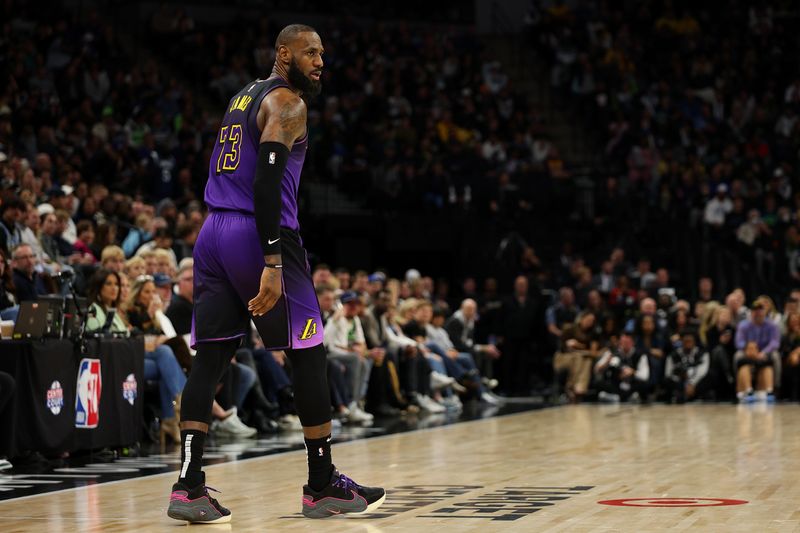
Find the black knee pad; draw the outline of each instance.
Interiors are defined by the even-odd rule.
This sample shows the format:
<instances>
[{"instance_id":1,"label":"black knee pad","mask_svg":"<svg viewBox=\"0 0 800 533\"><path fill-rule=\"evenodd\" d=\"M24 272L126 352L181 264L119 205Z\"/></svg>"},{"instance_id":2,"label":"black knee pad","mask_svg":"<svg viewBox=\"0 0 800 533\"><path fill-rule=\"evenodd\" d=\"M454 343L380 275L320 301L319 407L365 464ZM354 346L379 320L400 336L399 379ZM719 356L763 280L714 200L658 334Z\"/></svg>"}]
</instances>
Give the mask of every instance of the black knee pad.
<instances>
[{"instance_id":1,"label":"black knee pad","mask_svg":"<svg viewBox=\"0 0 800 533\"><path fill-rule=\"evenodd\" d=\"M230 364L231 359L240 343L240 338L223 341L199 343L193 362L191 371L183 392L181 402L181 420L186 421L194 421L209 424L211 420L211 410L218 382Z\"/></svg>"},{"instance_id":2,"label":"black knee pad","mask_svg":"<svg viewBox=\"0 0 800 533\"><path fill-rule=\"evenodd\" d=\"M286 352L292 366L294 397L296 410L303 426L308 427L318 426L330 422L331 418L331 406L330 395L327 380L327 360L326 351L323 345L318 345L313 347L299 350L287 350Z\"/></svg>"}]
</instances>

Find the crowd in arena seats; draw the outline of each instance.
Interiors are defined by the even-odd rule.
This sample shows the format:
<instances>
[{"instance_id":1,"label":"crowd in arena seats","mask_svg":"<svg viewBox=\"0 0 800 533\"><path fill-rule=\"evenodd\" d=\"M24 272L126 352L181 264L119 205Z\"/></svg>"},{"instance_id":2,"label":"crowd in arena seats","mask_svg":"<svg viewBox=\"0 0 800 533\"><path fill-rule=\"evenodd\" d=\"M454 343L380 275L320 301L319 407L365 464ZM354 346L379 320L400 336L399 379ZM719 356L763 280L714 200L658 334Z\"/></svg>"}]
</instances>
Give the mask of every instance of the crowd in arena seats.
<instances>
[{"instance_id":1,"label":"crowd in arena seats","mask_svg":"<svg viewBox=\"0 0 800 533\"><path fill-rule=\"evenodd\" d=\"M722 11L699 4L648 1L628 4L594 2L566 3L535 2L529 21L529 38L550 66L550 82L565 106L574 108L587 131L595 133L609 172L598 181L596 231L616 238L634 240L652 256L659 240L671 244L660 259L689 280L710 274L728 291L743 285L750 293L773 291L798 282L798 215L800 192L797 188L800 84L795 66L798 48L792 29L797 23L796 15L780 2L729 2ZM670 236L670 228L690 237L678 240Z\"/></svg>"},{"instance_id":2,"label":"crowd in arena seats","mask_svg":"<svg viewBox=\"0 0 800 533\"><path fill-rule=\"evenodd\" d=\"M404 24L358 24L348 19L335 19L318 28L325 50L321 97L309 103L310 146L303 179L325 179L370 205L380 205L389 210L440 211L455 208L496 212L513 203L517 209L531 209L534 183L546 176L557 178L567 175L557 149L548 139L542 119L510 81L506 66L493 59L471 29L411 26ZM165 6L153 15L151 26L152 43L169 52L172 62L222 105L244 84L270 73L275 55L272 45L281 25L264 15L255 22L241 18L214 25L195 21L187 10Z\"/></svg>"},{"instance_id":3,"label":"crowd in arena seats","mask_svg":"<svg viewBox=\"0 0 800 533\"><path fill-rule=\"evenodd\" d=\"M738 288L727 294L718 289L711 278L701 278L696 289L699 296L691 301L671 285L668 271L662 268L653 272L649 259L641 258L634 264L629 263L622 248L615 248L601 266L603 274L586 283L588 268L581 257L563 255L554 270L562 270L562 285L544 311L546 332L532 352L546 359L552 354L554 382L573 402L589 397L607 401L624 401L634 397L643 402L655 400L684 402L698 399L724 401L775 401L776 397L796 401L798 393L798 356L795 327L799 322L800 291L793 289L779 295L782 308L768 295L750 295L749 302L744 290Z\"/></svg>"}]
</instances>

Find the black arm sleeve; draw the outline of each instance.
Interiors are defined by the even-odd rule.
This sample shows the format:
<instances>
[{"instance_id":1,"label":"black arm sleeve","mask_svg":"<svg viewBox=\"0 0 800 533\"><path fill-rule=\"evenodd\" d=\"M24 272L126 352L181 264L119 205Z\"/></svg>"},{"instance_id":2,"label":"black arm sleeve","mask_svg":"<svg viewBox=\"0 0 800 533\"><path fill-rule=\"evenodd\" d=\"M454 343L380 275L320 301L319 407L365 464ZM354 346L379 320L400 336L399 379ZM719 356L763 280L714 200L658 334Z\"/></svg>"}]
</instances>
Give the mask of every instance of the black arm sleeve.
<instances>
[{"instance_id":1,"label":"black arm sleeve","mask_svg":"<svg viewBox=\"0 0 800 533\"><path fill-rule=\"evenodd\" d=\"M281 185L289 154L289 149L282 143L269 141L260 143L253 187L254 191L254 215L262 249L264 256L281 254L280 227L282 200Z\"/></svg>"}]
</instances>

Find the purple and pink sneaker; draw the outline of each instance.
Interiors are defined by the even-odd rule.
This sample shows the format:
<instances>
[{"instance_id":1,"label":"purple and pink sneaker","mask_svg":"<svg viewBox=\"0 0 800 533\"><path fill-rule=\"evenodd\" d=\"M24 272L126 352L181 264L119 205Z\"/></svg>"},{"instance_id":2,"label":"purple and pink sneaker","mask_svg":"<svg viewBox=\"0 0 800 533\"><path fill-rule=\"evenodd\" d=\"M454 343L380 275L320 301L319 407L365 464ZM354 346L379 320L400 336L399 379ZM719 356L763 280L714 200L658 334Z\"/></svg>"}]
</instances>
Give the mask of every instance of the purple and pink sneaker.
<instances>
[{"instance_id":1,"label":"purple and pink sneaker","mask_svg":"<svg viewBox=\"0 0 800 533\"><path fill-rule=\"evenodd\" d=\"M231 512L209 495L208 490L218 492L203 483L192 489L180 482L176 482L173 486L167 513L169 517L191 523L226 523L231 521Z\"/></svg>"},{"instance_id":2,"label":"purple and pink sneaker","mask_svg":"<svg viewBox=\"0 0 800 533\"><path fill-rule=\"evenodd\" d=\"M361 486L348 477L340 473L334 468L330 483L320 491L315 491L307 485L303 486L302 509L303 515L308 518L323 518L343 514L366 514L374 511L385 501L386 493L384 489Z\"/></svg>"}]
</instances>

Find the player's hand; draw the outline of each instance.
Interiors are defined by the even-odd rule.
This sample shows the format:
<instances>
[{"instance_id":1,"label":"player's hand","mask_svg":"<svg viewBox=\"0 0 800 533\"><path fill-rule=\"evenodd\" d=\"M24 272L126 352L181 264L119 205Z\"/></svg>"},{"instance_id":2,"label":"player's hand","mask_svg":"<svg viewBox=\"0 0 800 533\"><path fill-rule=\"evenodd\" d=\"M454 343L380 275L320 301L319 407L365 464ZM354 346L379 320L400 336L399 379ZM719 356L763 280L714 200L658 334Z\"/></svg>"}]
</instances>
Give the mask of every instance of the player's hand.
<instances>
[{"instance_id":1,"label":"player's hand","mask_svg":"<svg viewBox=\"0 0 800 533\"><path fill-rule=\"evenodd\" d=\"M248 310L255 316L262 316L272 309L282 294L282 286L281 273L280 269L264 267L261 276L259 293L252 299L248 303Z\"/></svg>"}]
</instances>

